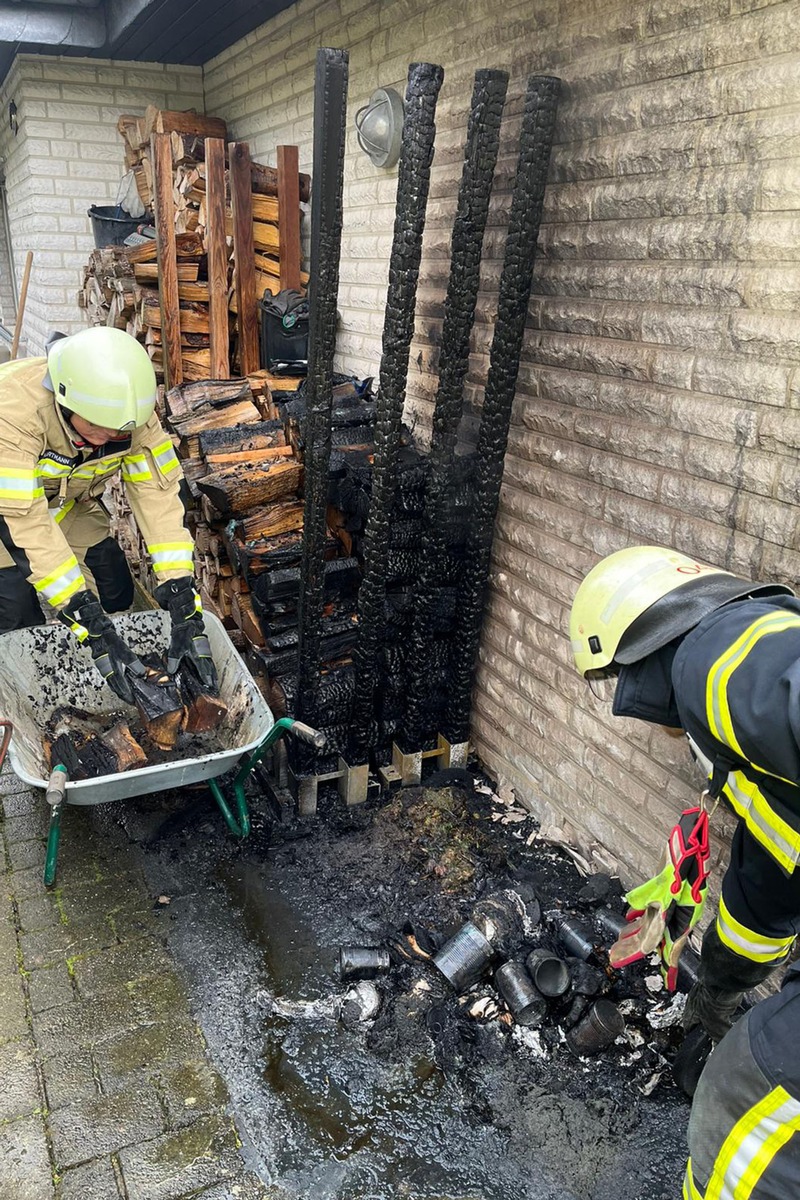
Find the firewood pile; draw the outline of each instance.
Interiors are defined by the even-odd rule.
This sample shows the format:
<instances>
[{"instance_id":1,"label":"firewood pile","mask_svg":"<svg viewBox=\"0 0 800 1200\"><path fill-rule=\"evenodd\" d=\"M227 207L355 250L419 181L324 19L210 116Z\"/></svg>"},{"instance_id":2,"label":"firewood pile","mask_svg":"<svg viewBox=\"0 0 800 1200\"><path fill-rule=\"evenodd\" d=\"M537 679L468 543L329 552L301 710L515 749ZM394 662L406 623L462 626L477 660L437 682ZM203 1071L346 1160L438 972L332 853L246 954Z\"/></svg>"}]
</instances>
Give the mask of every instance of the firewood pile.
<instances>
[{"instance_id":1,"label":"firewood pile","mask_svg":"<svg viewBox=\"0 0 800 1200\"><path fill-rule=\"evenodd\" d=\"M239 256L247 286L246 301L249 336L245 353L241 340L230 169L219 170L219 202L212 231L210 213L206 139L213 139L219 147L221 169L230 157L225 121L193 112L161 111L150 106L143 117L123 115L117 124L124 143L126 169L132 170L145 211L142 228L153 223L157 184L175 237L173 246L158 236L132 247L108 247L93 251L84 270L83 286L76 297L90 324L124 329L146 345L159 378L166 378L164 345L166 329L174 327L176 343L169 385L231 375L220 365L238 361L241 371L258 371L258 301L267 293L275 294L285 287L303 288L309 278L300 268L300 200L309 198L310 178L298 173L296 147L280 147L278 169L249 161L244 237ZM226 300L216 328L222 330L213 371L211 348L211 286ZM214 281L209 270L209 245L212 235L218 236L221 252ZM169 260L175 285L165 296L164 278ZM165 139L158 164L154 158L155 138Z\"/></svg>"}]
</instances>

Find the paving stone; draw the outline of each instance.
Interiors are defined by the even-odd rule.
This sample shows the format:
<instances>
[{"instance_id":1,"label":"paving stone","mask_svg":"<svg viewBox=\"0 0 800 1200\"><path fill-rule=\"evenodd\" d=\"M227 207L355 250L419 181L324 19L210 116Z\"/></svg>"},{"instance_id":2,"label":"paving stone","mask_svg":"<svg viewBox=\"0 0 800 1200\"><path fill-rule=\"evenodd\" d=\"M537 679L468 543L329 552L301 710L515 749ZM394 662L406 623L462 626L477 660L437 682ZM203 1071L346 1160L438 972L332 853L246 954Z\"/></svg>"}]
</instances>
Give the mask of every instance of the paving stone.
<instances>
[{"instance_id":1,"label":"paving stone","mask_svg":"<svg viewBox=\"0 0 800 1200\"><path fill-rule=\"evenodd\" d=\"M121 910L109 913L107 919L114 931L119 942L131 941L145 936L158 939L162 934L163 926L158 914L151 907L135 912Z\"/></svg>"},{"instance_id":2,"label":"paving stone","mask_svg":"<svg viewBox=\"0 0 800 1200\"><path fill-rule=\"evenodd\" d=\"M53 966L32 971L29 977L28 986L31 1009L34 1014L65 1004L76 1002L76 997L68 969L64 962Z\"/></svg>"},{"instance_id":3,"label":"paving stone","mask_svg":"<svg viewBox=\"0 0 800 1200\"><path fill-rule=\"evenodd\" d=\"M145 1086L130 1092L123 1092L69 1105L50 1114L48 1123L55 1159L60 1168L65 1168L116 1150L155 1138L164 1131L163 1118L157 1095L153 1088Z\"/></svg>"},{"instance_id":4,"label":"paving stone","mask_svg":"<svg viewBox=\"0 0 800 1200\"><path fill-rule=\"evenodd\" d=\"M2 1083L0 1090L0 1123L31 1115L41 1108L41 1097L39 1092L35 1064L35 1048L31 1039L8 1043L0 1048L0 1079Z\"/></svg>"},{"instance_id":5,"label":"paving stone","mask_svg":"<svg viewBox=\"0 0 800 1200\"><path fill-rule=\"evenodd\" d=\"M43 869L45 858L45 842L39 839L6 844L12 872L34 868Z\"/></svg>"},{"instance_id":6,"label":"paving stone","mask_svg":"<svg viewBox=\"0 0 800 1200\"><path fill-rule=\"evenodd\" d=\"M99 928L93 925L79 926L57 925L31 933L23 933L19 936L25 970L32 970L48 966L100 950L112 943L113 936L108 928Z\"/></svg>"},{"instance_id":7,"label":"paving stone","mask_svg":"<svg viewBox=\"0 0 800 1200\"><path fill-rule=\"evenodd\" d=\"M18 899L19 920L21 929L24 933L30 933L43 929L64 924L58 901L54 895L46 892L42 887L40 895Z\"/></svg>"},{"instance_id":8,"label":"paving stone","mask_svg":"<svg viewBox=\"0 0 800 1200\"><path fill-rule=\"evenodd\" d=\"M40 793L12 772L3 772L0 776L0 797L2 797L3 810L6 817L18 815L42 805L42 798Z\"/></svg>"},{"instance_id":9,"label":"paving stone","mask_svg":"<svg viewBox=\"0 0 800 1200\"><path fill-rule=\"evenodd\" d=\"M13 974L0 975L0 1044L16 1041L29 1035L30 1031L27 1016L25 996L21 979Z\"/></svg>"},{"instance_id":10,"label":"paving stone","mask_svg":"<svg viewBox=\"0 0 800 1200\"><path fill-rule=\"evenodd\" d=\"M109 878L85 878L67 888L59 889L59 899L64 919L68 924L84 922L88 919L96 920L98 916L105 917L110 913L130 909L133 903L138 910L141 906L138 899L140 894L147 896L145 882L140 872L120 869Z\"/></svg>"},{"instance_id":11,"label":"paving stone","mask_svg":"<svg viewBox=\"0 0 800 1200\"><path fill-rule=\"evenodd\" d=\"M0 1138L0 1200L53 1200L54 1188L42 1117L36 1116L22 1119L3 1126Z\"/></svg>"},{"instance_id":12,"label":"paving stone","mask_svg":"<svg viewBox=\"0 0 800 1200\"><path fill-rule=\"evenodd\" d=\"M200 1116L224 1109L229 1097L225 1082L215 1069L205 1059L197 1059L173 1068L159 1069L158 1089L167 1104L172 1126L177 1127L190 1123Z\"/></svg>"},{"instance_id":13,"label":"paving stone","mask_svg":"<svg viewBox=\"0 0 800 1200\"><path fill-rule=\"evenodd\" d=\"M11 920L0 921L0 976L11 974L17 974L19 967L18 946L16 930Z\"/></svg>"},{"instance_id":14,"label":"paving stone","mask_svg":"<svg viewBox=\"0 0 800 1200\"><path fill-rule=\"evenodd\" d=\"M46 839L49 825L49 807L41 800L39 805L28 809L25 813L19 816L7 816L3 823L3 833L9 845L33 839Z\"/></svg>"},{"instance_id":15,"label":"paving stone","mask_svg":"<svg viewBox=\"0 0 800 1200\"><path fill-rule=\"evenodd\" d=\"M249 1174L239 1179L230 1181L194 1194L192 1200L296 1200L296 1193L290 1192L279 1186L265 1184L254 1175Z\"/></svg>"},{"instance_id":16,"label":"paving stone","mask_svg":"<svg viewBox=\"0 0 800 1200\"><path fill-rule=\"evenodd\" d=\"M62 1177L60 1187L60 1200L117 1200L119 1193L114 1170L110 1157L102 1157L77 1167L66 1170Z\"/></svg>"},{"instance_id":17,"label":"paving stone","mask_svg":"<svg viewBox=\"0 0 800 1200\"><path fill-rule=\"evenodd\" d=\"M42 870L34 867L23 870L16 870L8 877L7 884L13 891L14 896L18 901L24 898L41 896L44 891L42 879Z\"/></svg>"},{"instance_id":18,"label":"paving stone","mask_svg":"<svg viewBox=\"0 0 800 1200\"><path fill-rule=\"evenodd\" d=\"M67 1046L90 1048L126 1031L135 1029L139 1023L139 1017L129 995L124 990L110 993L95 1001L57 1007L33 1017L34 1036L42 1054L55 1056Z\"/></svg>"},{"instance_id":19,"label":"paving stone","mask_svg":"<svg viewBox=\"0 0 800 1200\"><path fill-rule=\"evenodd\" d=\"M74 965L75 976L80 993L85 999L91 999L103 993L149 977L169 977L174 969L169 955L161 945L151 939L142 939L106 950L101 954L92 954Z\"/></svg>"},{"instance_id":20,"label":"paving stone","mask_svg":"<svg viewBox=\"0 0 800 1200\"><path fill-rule=\"evenodd\" d=\"M155 1022L171 1019L175 1013L188 1010L188 994L182 982L175 974L162 977L152 977L133 982L127 989L143 1021Z\"/></svg>"},{"instance_id":21,"label":"paving stone","mask_svg":"<svg viewBox=\"0 0 800 1200\"><path fill-rule=\"evenodd\" d=\"M184 1019L179 1018L173 1021L140 1027L117 1037L111 1038L95 1048L94 1053L104 1091L111 1092L130 1085L130 1076L134 1073L182 1063L203 1054L204 1046L201 1038L195 1027Z\"/></svg>"},{"instance_id":22,"label":"paving stone","mask_svg":"<svg viewBox=\"0 0 800 1200\"><path fill-rule=\"evenodd\" d=\"M222 1118L209 1118L200 1120L180 1131L168 1134L153 1141L121 1151L120 1157L129 1200L176 1200L193 1195L203 1188L240 1175L242 1167L231 1122Z\"/></svg>"},{"instance_id":23,"label":"paving stone","mask_svg":"<svg viewBox=\"0 0 800 1200\"><path fill-rule=\"evenodd\" d=\"M42 1072L47 1098L47 1105L50 1112L78 1102L96 1098L98 1091L93 1070L92 1058L89 1051L72 1046L60 1054L45 1058L42 1063Z\"/></svg>"}]
</instances>

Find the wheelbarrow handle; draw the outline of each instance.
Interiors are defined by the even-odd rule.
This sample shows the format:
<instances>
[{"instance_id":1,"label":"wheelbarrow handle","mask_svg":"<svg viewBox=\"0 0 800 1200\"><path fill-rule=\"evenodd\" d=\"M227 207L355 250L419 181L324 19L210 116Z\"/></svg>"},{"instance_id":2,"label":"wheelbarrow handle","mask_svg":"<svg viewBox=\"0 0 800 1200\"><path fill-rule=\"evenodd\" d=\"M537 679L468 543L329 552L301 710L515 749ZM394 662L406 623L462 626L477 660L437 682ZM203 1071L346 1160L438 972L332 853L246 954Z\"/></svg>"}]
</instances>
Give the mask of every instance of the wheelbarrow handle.
<instances>
[{"instance_id":1,"label":"wheelbarrow handle","mask_svg":"<svg viewBox=\"0 0 800 1200\"><path fill-rule=\"evenodd\" d=\"M296 736L309 743L317 750L324 750L327 740L325 734L309 726L302 722L295 720L291 726L289 731L292 735Z\"/></svg>"}]
</instances>

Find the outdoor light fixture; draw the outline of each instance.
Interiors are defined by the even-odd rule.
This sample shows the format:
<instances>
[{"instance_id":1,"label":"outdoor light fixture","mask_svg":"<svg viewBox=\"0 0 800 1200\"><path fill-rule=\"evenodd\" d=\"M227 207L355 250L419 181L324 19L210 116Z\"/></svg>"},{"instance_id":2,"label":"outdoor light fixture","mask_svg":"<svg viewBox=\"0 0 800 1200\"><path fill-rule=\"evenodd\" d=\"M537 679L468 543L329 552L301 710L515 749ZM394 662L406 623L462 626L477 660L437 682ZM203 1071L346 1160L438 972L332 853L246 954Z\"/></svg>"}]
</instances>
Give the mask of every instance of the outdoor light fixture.
<instances>
[{"instance_id":1,"label":"outdoor light fixture","mask_svg":"<svg viewBox=\"0 0 800 1200\"><path fill-rule=\"evenodd\" d=\"M355 117L355 122L359 144L375 166L388 169L393 167L397 162L400 154L404 108L400 94L392 88L376 90L371 97L369 103L358 110Z\"/></svg>"},{"instance_id":2,"label":"outdoor light fixture","mask_svg":"<svg viewBox=\"0 0 800 1200\"><path fill-rule=\"evenodd\" d=\"M18 132L17 107L13 98L9 103L8 109L9 117L9 122L12 133L16 136Z\"/></svg>"}]
</instances>

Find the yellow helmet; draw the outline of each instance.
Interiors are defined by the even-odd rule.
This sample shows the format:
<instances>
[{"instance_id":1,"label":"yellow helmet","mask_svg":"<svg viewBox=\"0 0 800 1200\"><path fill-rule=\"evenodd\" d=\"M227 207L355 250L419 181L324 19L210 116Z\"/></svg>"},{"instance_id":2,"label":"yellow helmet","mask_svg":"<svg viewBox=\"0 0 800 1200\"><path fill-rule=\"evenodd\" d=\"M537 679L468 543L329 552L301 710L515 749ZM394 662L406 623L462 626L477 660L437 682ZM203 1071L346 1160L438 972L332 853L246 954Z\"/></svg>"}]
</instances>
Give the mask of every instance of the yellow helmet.
<instances>
[{"instance_id":1,"label":"yellow helmet","mask_svg":"<svg viewBox=\"0 0 800 1200\"><path fill-rule=\"evenodd\" d=\"M87 329L55 341L48 351L48 374L59 405L97 426L117 430L130 430L145 425L154 411L156 396L156 380L153 366L145 349L134 337L121 330L100 326Z\"/></svg>"},{"instance_id":2,"label":"yellow helmet","mask_svg":"<svg viewBox=\"0 0 800 1200\"><path fill-rule=\"evenodd\" d=\"M704 616L727 603L746 596L794 594L790 588L777 584L761 584L746 580L720 568L701 563L671 549L653 546L638 546L619 551L604 558L586 575L575 596L570 613L570 644L577 668L585 678L607 674L614 665L625 665L638 661L694 627Z\"/></svg>"}]
</instances>

